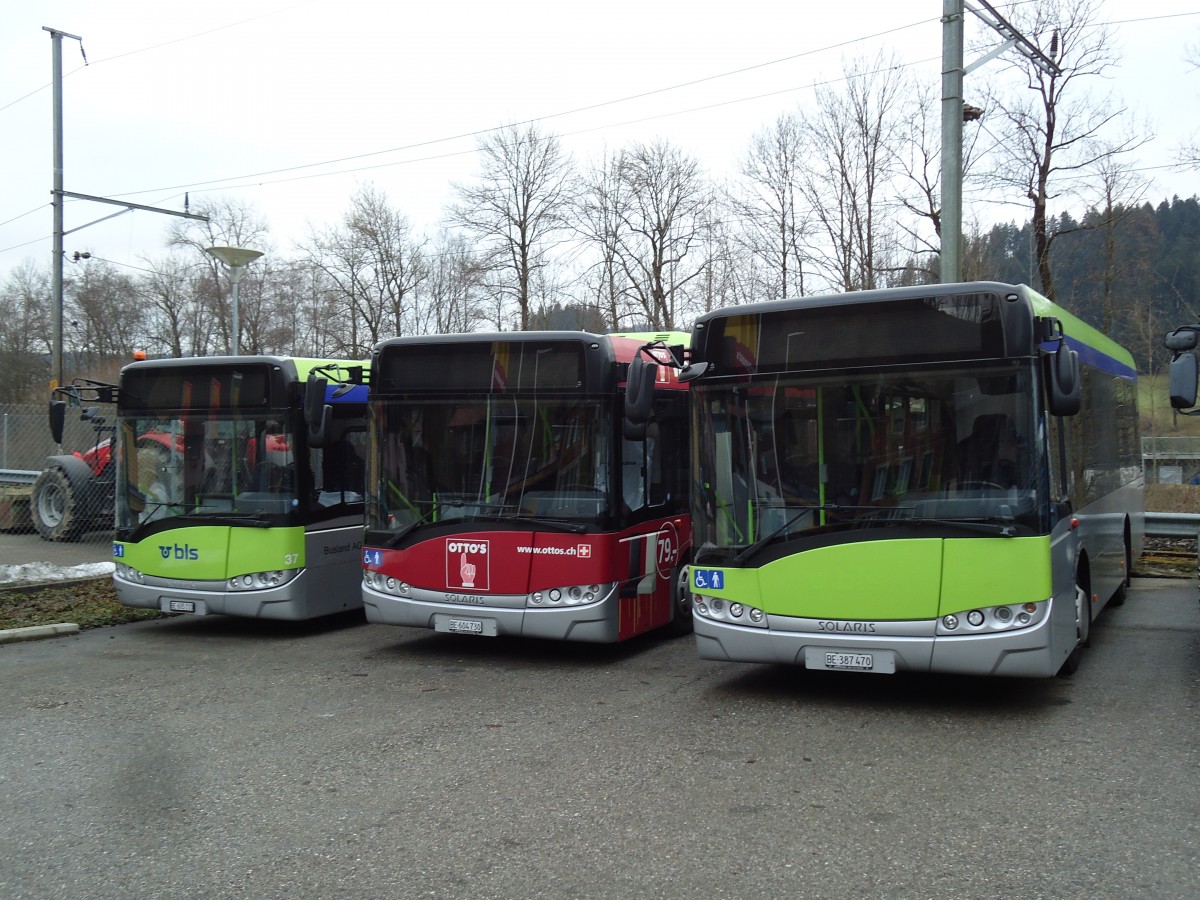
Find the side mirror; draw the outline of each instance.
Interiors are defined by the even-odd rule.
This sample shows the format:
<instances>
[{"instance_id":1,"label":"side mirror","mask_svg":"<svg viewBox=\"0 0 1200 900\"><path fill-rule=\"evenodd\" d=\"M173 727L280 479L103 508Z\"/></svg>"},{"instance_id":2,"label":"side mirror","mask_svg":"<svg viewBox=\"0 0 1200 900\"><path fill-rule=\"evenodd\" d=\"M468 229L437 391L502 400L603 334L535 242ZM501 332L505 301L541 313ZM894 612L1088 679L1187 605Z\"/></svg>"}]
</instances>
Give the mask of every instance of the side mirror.
<instances>
[{"instance_id":1,"label":"side mirror","mask_svg":"<svg viewBox=\"0 0 1200 900\"><path fill-rule=\"evenodd\" d=\"M308 431L308 441L310 446L319 448L327 445L331 438L332 408L324 402L328 381L324 378L320 378L311 373L307 381L303 408L304 416Z\"/></svg>"},{"instance_id":2,"label":"side mirror","mask_svg":"<svg viewBox=\"0 0 1200 900\"><path fill-rule=\"evenodd\" d=\"M644 359L639 355L630 362L627 375L623 425L623 435L628 440L644 440L647 425L652 417L653 407L653 395L658 366Z\"/></svg>"},{"instance_id":3,"label":"side mirror","mask_svg":"<svg viewBox=\"0 0 1200 900\"><path fill-rule=\"evenodd\" d=\"M62 444L67 406L67 402L62 400L51 400L49 403L49 422L50 430L53 440L56 445Z\"/></svg>"},{"instance_id":4,"label":"side mirror","mask_svg":"<svg viewBox=\"0 0 1200 900\"><path fill-rule=\"evenodd\" d=\"M1186 351L1196 349L1199 335L1197 326L1183 326L1168 333L1164 339L1165 347L1177 354Z\"/></svg>"},{"instance_id":5,"label":"side mirror","mask_svg":"<svg viewBox=\"0 0 1200 900\"><path fill-rule=\"evenodd\" d=\"M1049 412L1056 416L1070 416L1078 413L1081 406L1081 373L1078 353L1067 346L1064 340L1054 352L1044 357L1044 368Z\"/></svg>"},{"instance_id":6,"label":"side mirror","mask_svg":"<svg viewBox=\"0 0 1200 900\"><path fill-rule=\"evenodd\" d=\"M1179 353L1171 360L1169 372L1169 389L1171 406L1178 410L1188 410L1195 406L1197 401L1197 387L1198 365L1196 353L1188 351Z\"/></svg>"}]
</instances>

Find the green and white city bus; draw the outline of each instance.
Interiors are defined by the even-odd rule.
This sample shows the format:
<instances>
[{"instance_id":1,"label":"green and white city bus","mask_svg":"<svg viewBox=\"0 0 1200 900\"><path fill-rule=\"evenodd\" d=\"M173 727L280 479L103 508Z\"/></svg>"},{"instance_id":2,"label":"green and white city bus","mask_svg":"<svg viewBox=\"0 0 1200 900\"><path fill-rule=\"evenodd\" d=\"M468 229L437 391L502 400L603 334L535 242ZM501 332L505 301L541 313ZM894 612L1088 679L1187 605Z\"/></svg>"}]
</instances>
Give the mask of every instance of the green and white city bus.
<instances>
[{"instance_id":1,"label":"green and white city bus","mask_svg":"<svg viewBox=\"0 0 1200 900\"><path fill-rule=\"evenodd\" d=\"M1027 287L981 282L820 296L718 310L697 320L683 380L690 381L693 415L694 622L698 652L705 659L797 664L813 669L890 673L902 670L1045 677L1075 670L1095 617L1106 603L1122 600L1144 533L1143 478L1138 433L1135 364L1127 351Z\"/></svg>"},{"instance_id":2,"label":"green and white city bus","mask_svg":"<svg viewBox=\"0 0 1200 900\"><path fill-rule=\"evenodd\" d=\"M117 394L117 460L115 562L114 582L119 600L126 605L195 614L220 614L296 621L361 608L360 580L367 431L366 365L362 362L257 356L155 360L131 363L122 369Z\"/></svg>"}]
</instances>

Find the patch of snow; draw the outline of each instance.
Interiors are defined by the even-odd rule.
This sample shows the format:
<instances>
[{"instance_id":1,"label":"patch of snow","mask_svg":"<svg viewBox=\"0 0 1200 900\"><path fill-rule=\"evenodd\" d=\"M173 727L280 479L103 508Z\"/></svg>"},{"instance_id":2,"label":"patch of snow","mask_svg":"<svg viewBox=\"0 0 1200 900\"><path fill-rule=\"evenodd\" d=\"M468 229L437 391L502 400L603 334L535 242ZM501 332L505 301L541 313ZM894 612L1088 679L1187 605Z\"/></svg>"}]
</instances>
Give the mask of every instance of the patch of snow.
<instances>
[{"instance_id":1,"label":"patch of snow","mask_svg":"<svg viewBox=\"0 0 1200 900\"><path fill-rule=\"evenodd\" d=\"M56 566L42 561L24 564L10 565L0 565L0 584L26 581L35 582L56 581L100 577L112 574L115 570L115 564L111 562L92 563L73 566Z\"/></svg>"}]
</instances>

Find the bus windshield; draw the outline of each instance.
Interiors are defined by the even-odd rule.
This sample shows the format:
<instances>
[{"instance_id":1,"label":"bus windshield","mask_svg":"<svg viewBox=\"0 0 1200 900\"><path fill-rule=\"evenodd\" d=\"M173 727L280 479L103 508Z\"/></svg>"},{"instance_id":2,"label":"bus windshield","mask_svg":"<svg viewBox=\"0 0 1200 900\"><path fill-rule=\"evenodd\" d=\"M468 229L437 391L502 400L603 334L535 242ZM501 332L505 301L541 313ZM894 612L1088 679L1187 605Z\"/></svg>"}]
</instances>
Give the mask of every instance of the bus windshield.
<instances>
[{"instance_id":1,"label":"bus windshield","mask_svg":"<svg viewBox=\"0 0 1200 900\"><path fill-rule=\"evenodd\" d=\"M379 494L368 500L368 529L401 532L421 524L460 520L559 520L579 524L598 523L608 514L613 487L610 483L610 416L603 401L570 396L500 394L469 397L404 398L375 405L373 436L379 445L371 455L377 470L368 477L368 486Z\"/></svg>"},{"instance_id":2,"label":"bus windshield","mask_svg":"<svg viewBox=\"0 0 1200 900\"><path fill-rule=\"evenodd\" d=\"M299 505L294 435L283 413L250 418L240 414L219 414L181 418L126 417L122 419L122 458L117 495L117 527L135 528L146 523L179 516L215 516L230 514L279 517L291 514ZM281 524L277 518L269 524Z\"/></svg>"},{"instance_id":3,"label":"bus windshield","mask_svg":"<svg viewBox=\"0 0 1200 900\"><path fill-rule=\"evenodd\" d=\"M693 385L700 469L706 476L694 485L693 520L698 551L713 562L751 555L774 543L856 529L894 527L943 528L945 534L1035 534L1047 531L1045 487L1037 473L1045 471L1045 439L1036 424L1030 360L1016 362L861 371L857 374L791 374Z\"/></svg>"}]
</instances>

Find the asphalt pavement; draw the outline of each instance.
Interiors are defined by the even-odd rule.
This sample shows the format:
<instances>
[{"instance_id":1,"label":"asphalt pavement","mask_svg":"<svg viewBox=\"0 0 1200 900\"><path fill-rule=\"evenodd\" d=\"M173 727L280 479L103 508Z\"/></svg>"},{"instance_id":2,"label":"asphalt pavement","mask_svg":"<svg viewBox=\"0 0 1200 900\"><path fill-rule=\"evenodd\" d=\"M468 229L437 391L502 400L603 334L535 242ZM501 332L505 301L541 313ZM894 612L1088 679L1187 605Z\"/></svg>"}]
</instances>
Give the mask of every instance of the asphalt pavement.
<instances>
[{"instance_id":1,"label":"asphalt pavement","mask_svg":"<svg viewBox=\"0 0 1200 900\"><path fill-rule=\"evenodd\" d=\"M38 533L18 533L0 532L0 566L41 562L55 567L70 567L91 563L112 562L112 546L113 536L111 531L88 532L81 541L67 542L54 542L43 540Z\"/></svg>"},{"instance_id":2,"label":"asphalt pavement","mask_svg":"<svg viewBox=\"0 0 1200 900\"><path fill-rule=\"evenodd\" d=\"M1073 677L1039 680L829 673L699 660L692 639L643 638L613 646L458 636L366 623L359 612L308 624L183 616L86 631L78 635L0 648L0 898L142 898L648 897L763 898L1195 898L1200 862L1200 608L1195 579L1135 579L1127 604L1101 613L1079 671Z\"/></svg>"}]
</instances>

